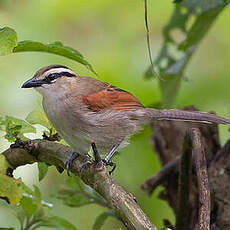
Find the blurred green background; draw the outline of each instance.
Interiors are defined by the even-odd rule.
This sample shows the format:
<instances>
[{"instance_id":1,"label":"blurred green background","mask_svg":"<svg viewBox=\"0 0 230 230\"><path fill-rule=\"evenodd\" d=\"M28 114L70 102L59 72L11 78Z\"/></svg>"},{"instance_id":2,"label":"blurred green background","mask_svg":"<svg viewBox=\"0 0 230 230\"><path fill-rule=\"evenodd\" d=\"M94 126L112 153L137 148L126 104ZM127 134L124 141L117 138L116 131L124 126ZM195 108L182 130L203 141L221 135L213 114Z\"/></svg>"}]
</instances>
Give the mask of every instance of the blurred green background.
<instances>
[{"instance_id":1,"label":"blurred green background","mask_svg":"<svg viewBox=\"0 0 230 230\"><path fill-rule=\"evenodd\" d=\"M0 27L9 26L15 29L18 34L18 40L32 40L46 42L60 41L80 51L93 66L99 74L95 77L129 91L139 98L142 103L147 106L160 100L160 93L156 79L146 80L142 76L149 65L149 61L146 43L144 21L144 2L140 0L113 1L105 0L78 1L74 0L0 0ZM199 109L205 111L215 111L219 115L229 118L230 110L230 92L229 88L230 82L230 72L229 63L230 57L229 24L230 18L229 9L225 9L199 47L187 68L186 76L190 81L183 82L178 98L178 106L194 105ZM34 74L38 68L51 64L63 64L69 66L81 75L93 75L85 67L67 59L50 54L38 53L19 53L0 57L0 114L11 115L24 119L29 112L38 107L39 95L33 90L24 90L20 88L23 82ZM113 176L126 189L135 195L139 204L158 228L162 227L162 218L174 221L173 213L166 203L156 198L161 188L159 188L150 199L140 190L140 184L149 176L161 167L149 144L150 128L146 127L144 131L131 138L131 145L124 149L116 159L118 166ZM69 220L81 230L91 229L96 216L103 212L103 208L93 205L73 209L65 206L53 196L64 180L67 175L59 175L54 168L50 168L47 177L39 184L36 165L30 165L17 169L15 175L22 178L27 185L38 184L42 191L44 200L54 203L55 207L53 213ZM169 19L174 6L171 1L149 1L149 7L152 53L155 58L162 43L162 29ZM0 227L19 227L18 223L9 209L0 202ZM102 229L117 229L121 226L119 222L110 218ZM229 137L228 127L220 127L221 140L223 144ZM0 152L10 145L1 137L0 142Z\"/></svg>"}]
</instances>

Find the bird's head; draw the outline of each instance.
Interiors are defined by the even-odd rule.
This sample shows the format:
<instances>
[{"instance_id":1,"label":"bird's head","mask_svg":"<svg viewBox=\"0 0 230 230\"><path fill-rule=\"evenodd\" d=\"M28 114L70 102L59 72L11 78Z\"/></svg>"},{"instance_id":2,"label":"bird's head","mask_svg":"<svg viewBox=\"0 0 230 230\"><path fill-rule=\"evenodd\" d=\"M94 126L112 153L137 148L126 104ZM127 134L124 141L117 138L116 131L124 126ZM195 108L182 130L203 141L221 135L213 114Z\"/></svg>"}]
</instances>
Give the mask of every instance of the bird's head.
<instances>
[{"instance_id":1,"label":"bird's head","mask_svg":"<svg viewBox=\"0 0 230 230\"><path fill-rule=\"evenodd\" d=\"M48 91L54 88L55 85L64 85L67 80L67 78L78 77L77 74L67 67L62 65L52 65L41 68L37 71L32 78L26 81L22 86L22 88L36 88L39 92L43 93L43 91Z\"/></svg>"}]
</instances>

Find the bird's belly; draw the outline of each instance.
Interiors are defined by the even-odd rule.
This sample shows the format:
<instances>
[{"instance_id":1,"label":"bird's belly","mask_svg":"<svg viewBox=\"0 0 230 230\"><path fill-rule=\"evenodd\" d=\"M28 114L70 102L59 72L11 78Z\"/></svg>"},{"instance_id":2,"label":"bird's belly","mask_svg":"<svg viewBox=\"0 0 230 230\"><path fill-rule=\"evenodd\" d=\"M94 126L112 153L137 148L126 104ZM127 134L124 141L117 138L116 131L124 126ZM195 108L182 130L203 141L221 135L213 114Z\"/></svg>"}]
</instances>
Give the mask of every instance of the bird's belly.
<instances>
[{"instance_id":1,"label":"bird's belly","mask_svg":"<svg viewBox=\"0 0 230 230\"><path fill-rule=\"evenodd\" d=\"M83 124L75 115L73 118L73 114L64 107L62 105L61 109L58 104L54 103L47 105L45 100L44 102L43 100L43 106L48 118L61 137L73 148L73 150L81 154L87 154L90 148L91 141L87 134L85 128L84 130Z\"/></svg>"},{"instance_id":2,"label":"bird's belly","mask_svg":"<svg viewBox=\"0 0 230 230\"><path fill-rule=\"evenodd\" d=\"M115 114L111 115L109 114L105 115L99 114L81 115L71 112L71 108L65 107L59 107L58 104L52 103L52 106L47 106L43 101L43 105L49 119L62 138L72 147L74 151L78 152L80 154L88 154L92 142L95 143L100 154L106 154L115 146L120 146L117 148L122 148L128 144L127 140L131 134L137 131L139 129L127 118L123 119Z\"/></svg>"}]
</instances>

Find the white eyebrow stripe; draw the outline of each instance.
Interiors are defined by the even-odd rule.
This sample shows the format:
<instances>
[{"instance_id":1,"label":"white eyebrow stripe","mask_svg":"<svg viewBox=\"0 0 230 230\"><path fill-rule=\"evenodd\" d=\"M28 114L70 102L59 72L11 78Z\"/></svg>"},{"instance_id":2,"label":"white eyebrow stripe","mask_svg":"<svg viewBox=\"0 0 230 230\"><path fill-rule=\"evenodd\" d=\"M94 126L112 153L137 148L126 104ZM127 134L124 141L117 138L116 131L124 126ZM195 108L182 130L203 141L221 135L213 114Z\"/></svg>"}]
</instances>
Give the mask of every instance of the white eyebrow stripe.
<instances>
[{"instance_id":1,"label":"white eyebrow stripe","mask_svg":"<svg viewBox=\"0 0 230 230\"><path fill-rule=\"evenodd\" d=\"M76 75L76 73L69 69L65 68L55 68L51 69L45 72L42 76L43 77L48 76L50 74L55 73L59 73L66 72L70 73L74 75Z\"/></svg>"}]
</instances>

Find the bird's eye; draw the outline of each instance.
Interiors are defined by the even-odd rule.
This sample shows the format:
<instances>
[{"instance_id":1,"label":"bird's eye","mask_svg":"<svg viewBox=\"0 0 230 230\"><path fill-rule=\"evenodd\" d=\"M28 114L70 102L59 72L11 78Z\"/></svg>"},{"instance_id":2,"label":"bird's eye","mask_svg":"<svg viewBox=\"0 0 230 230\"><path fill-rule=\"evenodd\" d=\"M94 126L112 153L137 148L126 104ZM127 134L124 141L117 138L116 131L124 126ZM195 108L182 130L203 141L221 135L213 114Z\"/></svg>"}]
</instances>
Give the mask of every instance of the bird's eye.
<instances>
[{"instance_id":1,"label":"bird's eye","mask_svg":"<svg viewBox=\"0 0 230 230\"><path fill-rule=\"evenodd\" d=\"M48 74L50 75L46 76L44 80L49 84L53 82L54 80L58 78L58 74L54 73L51 73L53 74Z\"/></svg>"}]
</instances>

